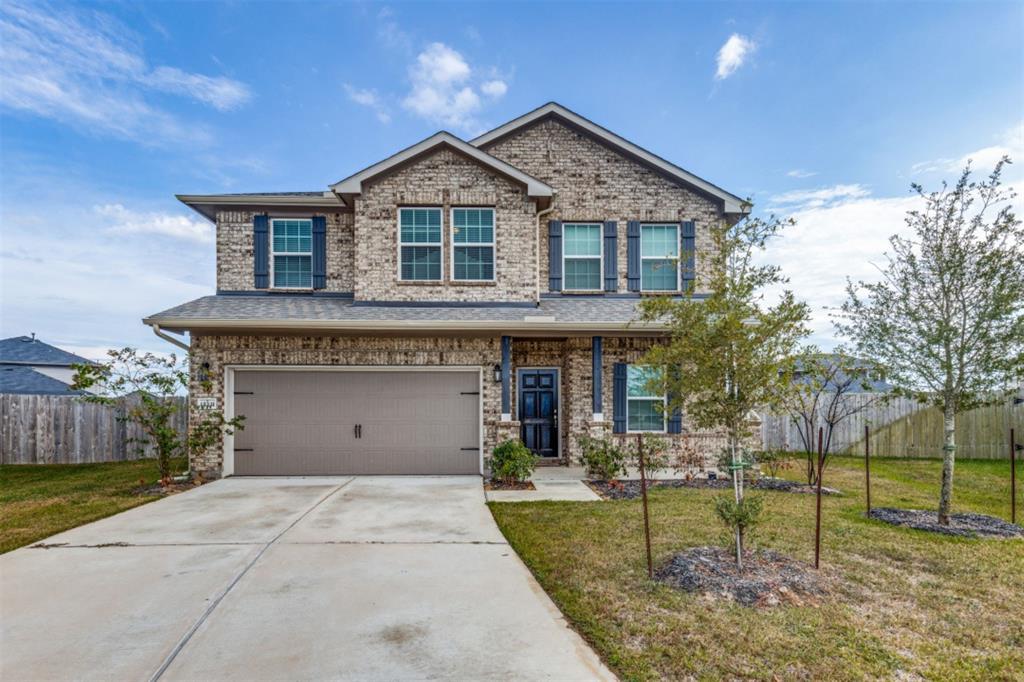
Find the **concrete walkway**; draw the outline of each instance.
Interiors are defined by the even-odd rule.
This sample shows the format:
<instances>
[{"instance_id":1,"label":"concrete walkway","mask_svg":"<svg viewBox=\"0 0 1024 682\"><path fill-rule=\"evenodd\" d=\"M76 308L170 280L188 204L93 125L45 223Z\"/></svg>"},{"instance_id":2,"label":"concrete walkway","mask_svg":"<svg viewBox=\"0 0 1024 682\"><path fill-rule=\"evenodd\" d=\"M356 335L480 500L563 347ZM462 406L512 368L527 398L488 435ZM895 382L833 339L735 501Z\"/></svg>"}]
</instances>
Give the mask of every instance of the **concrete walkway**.
<instances>
[{"instance_id":1,"label":"concrete walkway","mask_svg":"<svg viewBox=\"0 0 1024 682\"><path fill-rule=\"evenodd\" d=\"M485 506L479 477L364 477L360 478L234 479L220 481L52 537L37 546L0 556L0 679L256 680L331 679L585 680L614 678L583 640L567 627L561 615L500 534Z\"/></svg>"}]
</instances>

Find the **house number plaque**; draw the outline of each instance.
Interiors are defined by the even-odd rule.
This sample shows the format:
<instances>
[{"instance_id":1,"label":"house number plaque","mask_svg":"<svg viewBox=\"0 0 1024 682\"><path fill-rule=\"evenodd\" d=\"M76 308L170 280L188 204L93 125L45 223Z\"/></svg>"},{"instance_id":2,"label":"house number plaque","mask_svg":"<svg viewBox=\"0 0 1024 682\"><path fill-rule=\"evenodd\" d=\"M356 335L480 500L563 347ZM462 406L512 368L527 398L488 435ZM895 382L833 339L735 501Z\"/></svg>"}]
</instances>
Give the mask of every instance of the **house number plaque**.
<instances>
[{"instance_id":1,"label":"house number plaque","mask_svg":"<svg viewBox=\"0 0 1024 682\"><path fill-rule=\"evenodd\" d=\"M204 411L211 411L217 409L217 397L198 397L196 400L196 409Z\"/></svg>"}]
</instances>

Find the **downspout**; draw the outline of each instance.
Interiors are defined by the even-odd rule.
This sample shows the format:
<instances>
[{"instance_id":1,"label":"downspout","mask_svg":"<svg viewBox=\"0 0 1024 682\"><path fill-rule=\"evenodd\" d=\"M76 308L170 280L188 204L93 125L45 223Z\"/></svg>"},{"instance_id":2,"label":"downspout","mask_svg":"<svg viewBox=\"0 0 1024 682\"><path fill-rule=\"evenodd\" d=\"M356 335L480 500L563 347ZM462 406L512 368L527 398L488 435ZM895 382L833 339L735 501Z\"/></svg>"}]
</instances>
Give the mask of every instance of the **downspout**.
<instances>
[{"instance_id":1,"label":"downspout","mask_svg":"<svg viewBox=\"0 0 1024 682\"><path fill-rule=\"evenodd\" d=\"M541 291L540 264L540 256L541 222L542 217L552 212L555 208L555 200L558 192L553 192L551 202L548 208L537 213L537 223L535 251L538 255L538 262L535 270L536 276L535 280L536 284L536 299L539 304Z\"/></svg>"},{"instance_id":2,"label":"downspout","mask_svg":"<svg viewBox=\"0 0 1024 682\"><path fill-rule=\"evenodd\" d=\"M162 331L159 324L153 323L150 325L154 334L160 338L185 351L190 353L190 346L179 339L173 337L168 334L169 333Z\"/></svg>"}]
</instances>

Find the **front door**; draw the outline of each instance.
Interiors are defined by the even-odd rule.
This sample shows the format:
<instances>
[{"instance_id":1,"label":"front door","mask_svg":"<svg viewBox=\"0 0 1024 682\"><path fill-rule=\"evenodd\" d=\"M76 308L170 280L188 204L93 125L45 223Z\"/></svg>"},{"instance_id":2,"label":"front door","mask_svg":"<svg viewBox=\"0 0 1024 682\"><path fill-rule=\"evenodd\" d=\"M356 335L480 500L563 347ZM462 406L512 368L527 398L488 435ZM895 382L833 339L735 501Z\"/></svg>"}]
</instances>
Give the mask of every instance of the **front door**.
<instances>
[{"instance_id":1,"label":"front door","mask_svg":"<svg viewBox=\"0 0 1024 682\"><path fill-rule=\"evenodd\" d=\"M519 415L522 431L522 440L529 449L539 456L553 458L558 456L558 372L554 369L525 369L519 371Z\"/></svg>"}]
</instances>

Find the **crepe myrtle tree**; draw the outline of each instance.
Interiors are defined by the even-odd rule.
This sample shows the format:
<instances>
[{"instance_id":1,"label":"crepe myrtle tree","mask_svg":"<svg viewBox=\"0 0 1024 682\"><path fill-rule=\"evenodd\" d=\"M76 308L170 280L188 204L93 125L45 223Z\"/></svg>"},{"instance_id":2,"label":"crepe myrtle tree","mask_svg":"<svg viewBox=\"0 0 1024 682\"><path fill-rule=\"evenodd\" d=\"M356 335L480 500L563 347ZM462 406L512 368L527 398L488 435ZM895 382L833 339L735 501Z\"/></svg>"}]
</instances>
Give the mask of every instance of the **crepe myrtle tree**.
<instances>
[{"instance_id":1,"label":"crepe myrtle tree","mask_svg":"<svg viewBox=\"0 0 1024 682\"><path fill-rule=\"evenodd\" d=\"M789 291L778 266L758 263L757 259L767 241L792 222L773 218L746 218L733 225L723 225L711 230L712 247L697 258L704 263L698 276L699 285L680 298L665 296L643 299L639 318L647 323L657 321L668 327L668 341L649 350L640 363L669 369L652 375L653 389L668 395L666 410L685 409L688 421L696 428L723 428L727 436L732 470L734 517L751 505L744 501L741 450L749 414L760 408L778 405L780 397L791 381L797 349L808 333L809 308ZM742 568L743 538L741 525L733 524L737 564ZM773 304L765 299L767 288L783 288ZM706 298L694 296L695 289L707 292Z\"/></svg>"},{"instance_id":2,"label":"crepe myrtle tree","mask_svg":"<svg viewBox=\"0 0 1024 682\"><path fill-rule=\"evenodd\" d=\"M142 455L149 445L154 448L161 483L166 486L171 480L171 458L199 454L219 442L221 437L243 428L244 416L228 419L219 411L203 412L199 419L191 419L187 435L181 434L173 425L174 415L189 408L174 398L187 392L189 385L188 362L173 355L161 356L127 347L108 351L109 360L101 363L75 365L73 389L96 392L83 397L85 401L119 408L119 421L137 424L144 436L132 440ZM205 392L211 389L210 382L200 382Z\"/></svg>"},{"instance_id":3,"label":"crepe myrtle tree","mask_svg":"<svg viewBox=\"0 0 1024 682\"><path fill-rule=\"evenodd\" d=\"M817 435L819 427L823 431L821 469L825 468L833 443L834 433L843 422L889 399L892 395L887 391L879 390L878 380L884 372L877 363L853 355L841 345L829 353L823 353L813 346L806 347L797 358L791 386L782 393L782 408L795 428L806 457L806 478L808 485L815 486L820 475L817 451Z\"/></svg>"},{"instance_id":4,"label":"crepe myrtle tree","mask_svg":"<svg viewBox=\"0 0 1024 682\"><path fill-rule=\"evenodd\" d=\"M856 344L857 352L878 360L886 367L888 379L901 394L942 409L944 419L943 467L938 512L938 523L949 524L952 499L956 441L955 423L958 413L1005 399L1024 377L1024 229L1012 209L1013 192L1003 188L1001 176L1010 159L1004 157L984 180L973 180L969 162L956 183L928 193L917 183L911 186L922 202L921 208L906 213L906 233L890 237L890 248L878 282L847 282L847 299L836 316L837 330Z\"/></svg>"}]
</instances>

